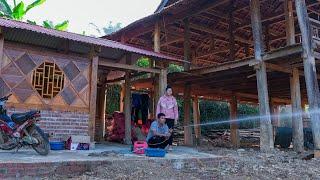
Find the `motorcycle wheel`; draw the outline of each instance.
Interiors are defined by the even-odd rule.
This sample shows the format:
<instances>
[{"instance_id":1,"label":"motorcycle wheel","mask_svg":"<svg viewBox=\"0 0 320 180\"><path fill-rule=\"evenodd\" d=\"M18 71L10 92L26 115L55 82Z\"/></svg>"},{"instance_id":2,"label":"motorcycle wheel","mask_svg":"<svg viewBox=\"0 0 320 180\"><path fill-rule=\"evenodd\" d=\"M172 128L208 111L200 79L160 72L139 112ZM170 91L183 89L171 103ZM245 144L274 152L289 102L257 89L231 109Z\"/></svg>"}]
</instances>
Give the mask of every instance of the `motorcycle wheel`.
<instances>
[{"instance_id":1,"label":"motorcycle wheel","mask_svg":"<svg viewBox=\"0 0 320 180\"><path fill-rule=\"evenodd\" d=\"M30 136L31 136L36 139L37 139L38 143L36 144L31 145L34 150L39 154L44 156L48 155L50 147L49 141L47 137L45 135L43 131L38 126L34 125L30 128L29 132Z\"/></svg>"},{"instance_id":2,"label":"motorcycle wheel","mask_svg":"<svg viewBox=\"0 0 320 180\"><path fill-rule=\"evenodd\" d=\"M18 144L16 142L12 142L12 138L11 140L10 137L7 135L0 129L0 149L3 150L11 150L17 147Z\"/></svg>"}]
</instances>

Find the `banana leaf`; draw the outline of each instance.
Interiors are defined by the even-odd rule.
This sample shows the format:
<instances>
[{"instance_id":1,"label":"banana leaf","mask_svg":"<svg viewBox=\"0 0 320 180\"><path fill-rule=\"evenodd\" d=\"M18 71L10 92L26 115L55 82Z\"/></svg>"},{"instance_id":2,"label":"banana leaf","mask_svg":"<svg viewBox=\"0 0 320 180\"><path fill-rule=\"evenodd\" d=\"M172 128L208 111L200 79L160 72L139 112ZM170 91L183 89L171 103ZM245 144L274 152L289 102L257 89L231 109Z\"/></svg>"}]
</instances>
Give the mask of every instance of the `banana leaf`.
<instances>
[{"instance_id":1,"label":"banana leaf","mask_svg":"<svg viewBox=\"0 0 320 180\"><path fill-rule=\"evenodd\" d=\"M14 7L12 15L14 19L21 20L25 14L24 5L25 4L21 1L16 7Z\"/></svg>"},{"instance_id":2,"label":"banana leaf","mask_svg":"<svg viewBox=\"0 0 320 180\"><path fill-rule=\"evenodd\" d=\"M0 10L3 14L7 16L12 17L12 11L10 6L7 2L6 0L0 0Z\"/></svg>"},{"instance_id":3,"label":"banana leaf","mask_svg":"<svg viewBox=\"0 0 320 180\"><path fill-rule=\"evenodd\" d=\"M52 29L54 28L54 26L52 22L53 21L51 21L45 20L47 21L43 21L43 26L47 28Z\"/></svg>"},{"instance_id":4,"label":"banana leaf","mask_svg":"<svg viewBox=\"0 0 320 180\"><path fill-rule=\"evenodd\" d=\"M32 3L33 4L28 5L25 11L27 12L31 9L44 3L46 0L37 0Z\"/></svg>"},{"instance_id":5,"label":"banana leaf","mask_svg":"<svg viewBox=\"0 0 320 180\"><path fill-rule=\"evenodd\" d=\"M37 23L35 21L27 20L28 23L33 25L37 25Z\"/></svg>"},{"instance_id":6,"label":"banana leaf","mask_svg":"<svg viewBox=\"0 0 320 180\"><path fill-rule=\"evenodd\" d=\"M57 24L54 28L54 29L62 31L64 31L68 28L69 22L70 21L66 20L62 22L63 23Z\"/></svg>"}]
</instances>

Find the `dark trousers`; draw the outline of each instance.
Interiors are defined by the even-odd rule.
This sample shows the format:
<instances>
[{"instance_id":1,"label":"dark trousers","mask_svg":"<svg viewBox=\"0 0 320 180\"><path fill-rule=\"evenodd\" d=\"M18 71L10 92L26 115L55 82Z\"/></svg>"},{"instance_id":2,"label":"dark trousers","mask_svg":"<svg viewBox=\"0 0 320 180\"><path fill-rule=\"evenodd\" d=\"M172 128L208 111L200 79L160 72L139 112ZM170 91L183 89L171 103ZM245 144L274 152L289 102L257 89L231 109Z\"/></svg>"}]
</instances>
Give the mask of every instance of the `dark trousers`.
<instances>
[{"instance_id":1,"label":"dark trousers","mask_svg":"<svg viewBox=\"0 0 320 180\"><path fill-rule=\"evenodd\" d=\"M147 143L149 144L147 145L151 148L159 148L164 149L168 144L168 139L167 141L165 137L154 136L150 138Z\"/></svg>"},{"instance_id":2,"label":"dark trousers","mask_svg":"<svg viewBox=\"0 0 320 180\"><path fill-rule=\"evenodd\" d=\"M174 127L174 119L168 119L167 117L166 122L166 123L169 129L173 129ZM172 132L170 137L168 141L168 144L171 145L172 145L173 141L173 132Z\"/></svg>"}]
</instances>

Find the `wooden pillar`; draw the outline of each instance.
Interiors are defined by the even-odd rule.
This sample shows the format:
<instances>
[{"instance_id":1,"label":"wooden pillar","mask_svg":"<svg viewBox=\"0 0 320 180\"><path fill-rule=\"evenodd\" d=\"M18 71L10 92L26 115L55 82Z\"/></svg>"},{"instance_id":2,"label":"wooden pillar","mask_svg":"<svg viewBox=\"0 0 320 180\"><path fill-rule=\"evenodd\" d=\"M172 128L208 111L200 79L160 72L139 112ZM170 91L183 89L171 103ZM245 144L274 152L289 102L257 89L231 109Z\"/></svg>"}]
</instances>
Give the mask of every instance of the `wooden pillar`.
<instances>
[{"instance_id":1,"label":"wooden pillar","mask_svg":"<svg viewBox=\"0 0 320 180\"><path fill-rule=\"evenodd\" d=\"M233 33L234 27L234 19L233 15L234 7L234 0L231 0L229 8L230 8L229 13L229 20L228 18L229 24L229 30L228 28L229 36L229 49L230 53L229 57L229 61L233 61L235 58L235 46L234 31Z\"/></svg>"},{"instance_id":2,"label":"wooden pillar","mask_svg":"<svg viewBox=\"0 0 320 180\"><path fill-rule=\"evenodd\" d=\"M286 37L287 45L291 45L295 44L295 31L294 20L293 7L292 0L285 0L284 3L284 8L286 24Z\"/></svg>"},{"instance_id":3,"label":"wooden pillar","mask_svg":"<svg viewBox=\"0 0 320 180\"><path fill-rule=\"evenodd\" d=\"M304 148L304 144L303 125L302 117L301 98L300 87L299 76L299 72L297 68L294 68L292 73L292 77L290 78L291 90L292 113L292 118L293 138L293 147L296 152L303 152Z\"/></svg>"},{"instance_id":4,"label":"wooden pillar","mask_svg":"<svg viewBox=\"0 0 320 180\"><path fill-rule=\"evenodd\" d=\"M124 104L125 90L125 83L121 83L120 99L120 105L119 103L120 107L119 110L121 111L119 112L124 112Z\"/></svg>"},{"instance_id":5,"label":"wooden pillar","mask_svg":"<svg viewBox=\"0 0 320 180\"><path fill-rule=\"evenodd\" d=\"M317 74L316 70L315 61L313 42L311 29L310 22L307 11L305 0L295 0L296 11L298 19L300 29L301 33L303 50L303 56L304 72L309 106L310 115L312 127L314 144L315 146L315 157L320 157L320 116L318 112L319 108L319 88L317 78Z\"/></svg>"},{"instance_id":6,"label":"wooden pillar","mask_svg":"<svg viewBox=\"0 0 320 180\"><path fill-rule=\"evenodd\" d=\"M167 69L161 69L159 76L159 92L160 96L164 95L165 94L165 90L167 86Z\"/></svg>"},{"instance_id":7,"label":"wooden pillar","mask_svg":"<svg viewBox=\"0 0 320 180\"><path fill-rule=\"evenodd\" d=\"M275 140L276 132L278 126L279 128L279 118L280 112L279 107L278 105L274 105L272 101L270 101L270 105L271 121L273 129L273 140Z\"/></svg>"},{"instance_id":8,"label":"wooden pillar","mask_svg":"<svg viewBox=\"0 0 320 180\"><path fill-rule=\"evenodd\" d=\"M254 50L255 58L258 64L255 67L256 70L257 84L259 103L259 109L261 117L260 120L260 150L264 152L269 152L274 149L274 145L272 128L270 114L269 103L267 79L266 66L262 59L262 55L264 52L262 33L262 29L260 13L260 0L250 0L251 15L251 19L253 36L254 44Z\"/></svg>"},{"instance_id":9,"label":"wooden pillar","mask_svg":"<svg viewBox=\"0 0 320 180\"><path fill-rule=\"evenodd\" d=\"M183 20L184 24L184 60L188 62L190 62L190 63L184 63L184 70L186 71L190 70L190 66L191 60L191 52L190 35L190 28L189 19L185 19Z\"/></svg>"},{"instance_id":10,"label":"wooden pillar","mask_svg":"<svg viewBox=\"0 0 320 180\"><path fill-rule=\"evenodd\" d=\"M188 84L186 84L184 90L184 139L185 145L190 146L194 145L193 144L192 134L191 121L191 86Z\"/></svg>"},{"instance_id":11,"label":"wooden pillar","mask_svg":"<svg viewBox=\"0 0 320 180\"><path fill-rule=\"evenodd\" d=\"M236 148L240 147L240 142L239 127L239 123L234 121L237 119L237 98L234 96L233 96L230 102L230 117L231 121L230 124L231 140L232 146Z\"/></svg>"},{"instance_id":12,"label":"wooden pillar","mask_svg":"<svg viewBox=\"0 0 320 180\"><path fill-rule=\"evenodd\" d=\"M195 139L198 146L200 142L201 133L200 118L199 98L197 97L196 96L193 100L193 115L194 125Z\"/></svg>"},{"instance_id":13,"label":"wooden pillar","mask_svg":"<svg viewBox=\"0 0 320 180\"><path fill-rule=\"evenodd\" d=\"M184 139L185 145L193 145L192 134L192 128L190 127L191 121L191 114L190 110L191 106L191 85L188 83L185 84L184 93ZM191 62L190 40L190 34L189 19L185 19L183 20L184 24L184 60L188 62ZM190 63L185 63L184 66L184 70L186 71L190 70Z\"/></svg>"},{"instance_id":14,"label":"wooden pillar","mask_svg":"<svg viewBox=\"0 0 320 180\"><path fill-rule=\"evenodd\" d=\"M100 127L98 136L100 141L102 141L104 140L105 130L105 123L106 107L106 86L104 85L100 88L99 89L99 113Z\"/></svg>"},{"instance_id":15,"label":"wooden pillar","mask_svg":"<svg viewBox=\"0 0 320 180\"><path fill-rule=\"evenodd\" d=\"M127 144L132 144L131 137L131 99L131 86L130 71L126 71L125 78L125 87L124 106L125 124L125 138L124 143ZM127 64L131 64L131 54L127 54L126 56L126 60Z\"/></svg>"},{"instance_id":16,"label":"wooden pillar","mask_svg":"<svg viewBox=\"0 0 320 180\"><path fill-rule=\"evenodd\" d=\"M91 57L92 57L91 68L90 88L90 104L89 125L89 134L91 142L95 141L94 140L95 130L96 110L97 93L97 89L98 63L98 56L94 55L93 51Z\"/></svg>"},{"instance_id":17,"label":"wooden pillar","mask_svg":"<svg viewBox=\"0 0 320 180\"><path fill-rule=\"evenodd\" d=\"M159 74L153 74L154 81L153 79L154 85L154 90L153 107L154 111L153 113L155 117L158 116L154 113L156 113L156 107L159 99L161 95L161 92L159 91L160 87L159 83L160 79L160 78ZM160 23L158 20L155 25L154 34L154 52L156 52L160 53L161 49L161 40L160 42L161 36L161 30ZM151 60L151 64L154 69L156 66L156 62L153 60Z\"/></svg>"},{"instance_id":18,"label":"wooden pillar","mask_svg":"<svg viewBox=\"0 0 320 180\"><path fill-rule=\"evenodd\" d=\"M159 20L158 23L157 21L155 25L154 36L154 51L156 52L160 52L161 50L161 45L160 41L161 35L161 30Z\"/></svg>"},{"instance_id":19,"label":"wooden pillar","mask_svg":"<svg viewBox=\"0 0 320 180\"><path fill-rule=\"evenodd\" d=\"M302 152L304 149L303 125L302 114L301 99L300 86L299 75L299 71L297 68L293 68L292 75L290 78L290 82L292 111L292 118L293 138L293 142L294 150L297 152ZM291 45L295 44L295 36L294 17L293 13L292 0L285 0L284 5L285 16L286 22L286 39L287 45Z\"/></svg>"}]
</instances>

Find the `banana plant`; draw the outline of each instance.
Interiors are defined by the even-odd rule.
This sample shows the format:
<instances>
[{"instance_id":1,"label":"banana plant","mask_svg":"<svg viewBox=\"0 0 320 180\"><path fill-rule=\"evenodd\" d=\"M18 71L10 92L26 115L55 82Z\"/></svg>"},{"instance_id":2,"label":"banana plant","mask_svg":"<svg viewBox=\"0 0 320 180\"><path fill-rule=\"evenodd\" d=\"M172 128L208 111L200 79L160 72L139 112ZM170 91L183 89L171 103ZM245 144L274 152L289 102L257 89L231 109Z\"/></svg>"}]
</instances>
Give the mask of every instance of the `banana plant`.
<instances>
[{"instance_id":1,"label":"banana plant","mask_svg":"<svg viewBox=\"0 0 320 180\"><path fill-rule=\"evenodd\" d=\"M14 6L12 9L11 7L7 1L8 0L0 0L0 15L1 17L5 17L10 19L21 20L23 19L27 12L36 7L44 3L47 0L37 0L25 7L25 3L22 1L21 1L17 4L15 0L14 1Z\"/></svg>"},{"instance_id":2,"label":"banana plant","mask_svg":"<svg viewBox=\"0 0 320 180\"><path fill-rule=\"evenodd\" d=\"M61 23L54 25L55 24L51 21L45 20L47 21L43 21L43 26L50 29L54 29L58 30L63 31L67 30L69 23L69 22L70 21L66 20Z\"/></svg>"},{"instance_id":3,"label":"banana plant","mask_svg":"<svg viewBox=\"0 0 320 180\"><path fill-rule=\"evenodd\" d=\"M7 0L0 0L0 17L5 17L10 19L19 20L19 21L23 20L23 19L27 12L28 12L32 9L44 3L47 0L37 0L32 3L25 8L25 3L22 1L20 1L17 5L16 0L13 0L14 7L12 9L11 7ZM69 22L70 21L64 21L61 23L54 25L51 21L45 20L47 21L43 21L43 26L47 28L54 29L62 31L64 31L68 28ZM28 20L26 21L30 24L36 25L36 22L34 21Z\"/></svg>"}]
</instances>

